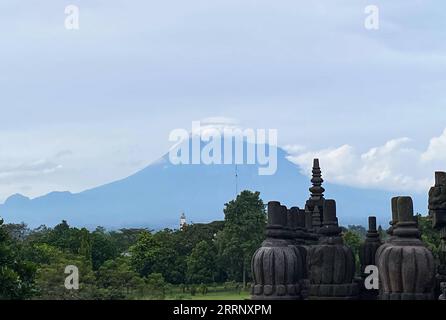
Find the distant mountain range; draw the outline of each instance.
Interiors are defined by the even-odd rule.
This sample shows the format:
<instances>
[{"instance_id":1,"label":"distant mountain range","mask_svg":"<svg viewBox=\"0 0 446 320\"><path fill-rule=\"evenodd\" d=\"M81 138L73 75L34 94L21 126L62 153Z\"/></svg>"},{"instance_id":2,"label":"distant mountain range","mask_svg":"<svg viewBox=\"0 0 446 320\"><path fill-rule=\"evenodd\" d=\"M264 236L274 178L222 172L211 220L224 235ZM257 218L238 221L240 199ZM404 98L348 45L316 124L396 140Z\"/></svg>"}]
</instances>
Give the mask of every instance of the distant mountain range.
<instances>
[{"instance_id":1,"label":"distant mountain range","mask_svg":"<svg viewBox=\"0 0 446 320\"><path fill-rule=\"evenodd\" d=\"M184 211L189 222L206 222L224 219L223 210L224 204L235 198L236 190L235 165L207 165L203 164L185 165L174 165L170 163L168 153L159 160L127 178L78 193L62 192L53 192L43 196L31 199L19 194L11 196L0 207L0 215L7 222L25 222L31 227L42 225L52 226L64 219L72 225L92 228L99 226L114 228L138 226L156 229L168 227L177 229L180 215ZM274 176L258 175L258 165L237 165L239 191L246 189L260 192L265 203L272 200L277 200L288 206L297 206L302 207L309 196L310 179L300 173L298 166L287 160L287 153L279 147L278 152L277 172ZM339 219L342 225L355 224L366 225L367 215L377 215L379 224L386 228L390 217L390 199L394 194L384 191L363 189L325 183L325 197L336 199ZM427 211L427 195L414 195L415 209L422 213ZM322 175L324 171L324 162L321 158Z\"/></svg>"}]
</instances>

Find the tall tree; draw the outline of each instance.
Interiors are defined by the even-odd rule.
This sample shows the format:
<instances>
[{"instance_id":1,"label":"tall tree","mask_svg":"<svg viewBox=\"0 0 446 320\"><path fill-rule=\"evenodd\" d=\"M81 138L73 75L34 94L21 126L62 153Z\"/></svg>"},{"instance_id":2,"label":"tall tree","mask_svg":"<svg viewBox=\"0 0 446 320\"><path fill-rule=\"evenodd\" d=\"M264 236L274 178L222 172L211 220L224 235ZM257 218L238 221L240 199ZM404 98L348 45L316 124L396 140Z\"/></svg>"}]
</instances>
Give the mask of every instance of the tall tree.
<instances>
[{"instance_id":1,"label":"tall tree","mask_svg":"<svg viewBox=\"0 0 446 320\"><path fill-rule=\"evenodd\" d=\"M418 226L422 236L422 240L428 247L432 252L435 258L438 259L439 257L441 243L440 236L439 232L434 229L432 225L432 218L429 216L422 216L421 214L417 214L416 217L418 221Z\"/></svg>"},{"instance_id":2,"label":"tall tree","mask_svg":"<svg viewBox=\"0 0 446 320\"><path fill-rule=\"evenodd\" d=\"M176 249L176 245L174 233L170 230L164 230L154 234L146 231L142 233L135 245L130 248L131 258L131 263L135 270L142 276L147 276L152 273L160 273L168 283L180 283L185 281L185 271L186 267L185 263L185 259L181 259Z\"/></svg>"},{"instance_id":3,"label":"tall tree","mask_svg":"<svg viewBox=\"0 0 446 320\"><path fill-rule=\"evenodd\" d=\"M133 245L130 249L131 264L136 271L142 276L146 276L153 272L153 268L156 262L157 252L159 246L151 233L147 231L143 231L140 235L137 242Z\"/></svg>"},{"instance_id":4,"label":"tall tree","mask_svg":"<svg viewBox=\"0 0 446 320\"><path fill-rule=\"evenodd\" d=\"M98 227L95 231L91 233L91 249L92 265L94 270L98 270L103 263L108 260L115 259L118 255L118 248L116 243L109 233L103 228Z\"/></svg>"},{"instance_id":5,"label":"tall tree","mask_svg":"<svg viewBox=\"0 0 446 320\"><path fill-rule=\"evenodd\" d=\"M78 253L82 256L85 257L86 261L91 263L92 259L92 243L89 231L85 228L82 228L79 233L80 237L80 245Z\"/></svg>"},{"instance_id":6,"label":"tall tree","mask_svg":"<svg viewBox=\"0 0 446 320\"><path fill-rule=\"evenodd\" d=\"M217 234L217 243L220 263L225 269L228 275L231 280L242 281L245 288L250 268L250 262L253 254L264 239L264 231L266 224L266 214L263 202L260 198L260 193L246 190L238 195L236 199L231 201L225 205L224 211L225 217L225 225L222 231Z\"/></svg>"},{"instance_id":7,"label":"tall tree","mask_svg":"<svg viewBox=\"0 0 446 320\"><path fill-rule=\"evenodd\" d=\"M99 269L97 273L97 278L98 286L106 290L107 298L112 299L122 299L128 297L138 291L143 292L144 280L131 268L127 257L118 257L118 258L104 262Z\"/></svg>"},{"instance_id":8,"label":"tall tree","mask_svg":"<svg viewBox=\"0 0 446 320\"><path fill-rule=\"evenodd\" d=\"M0 218L0 299L22 299L29 298L33 292L35 272L35 265L23 259L21 247L11 238L9 233L3 224L3 220Z\"/></svg>"},{"instance_id":9,"label":"tall tree","mask_svg":"<svg viewBox=\"0 0 446 320\"><path fill-rule=\"evenodd\" d=\"M355 268L357 272L360 270L360 264L359 253L361 242L361 237L359 233L354 229L352 230L348 230L344 232L342 234L345 245L346 245L352 249L353 254L355 258Z\"/></svg>"},{"instance_id":10,"label":"tall tree","mask_svg":"<svg viewBox=\"0 0 446 320\"><path fill-rule=\"evenodd\" d=\"M91 268L91 261L87 261L84 256L67 253L58 248L46 244L42 244L36 247L46 259L45 263L40 264L37 273L36 280L36 284L38 288L37 298L40 299L58 300L99 299L100 295L96 287L96 281L95 276ZM66 275L65 268L70 265L77 267L79 272L79 290L68 290L65 286Z\"/></svg>"},{"instance_id":11,"label":"tall tree","mask_svg":"<svg viewBox=\"0 0 446 320\"><path fill-rule=\"evenodd\" d=\"M137 228L124 228L117 231L112 231L111 230L110 235L112 239L116 245L118 252L119 253L127 253L130 247L134 245L137 241L142 232L147 232L147 229Z\"/></svg>"},{"instance_id":12,"label":"tall tree","mask_svg":"<svg viewBox=\"0 0 446 320\"><path fill-rule=\"evenodd\" d=\"M216 265L216 250L215 246L212 242L202 241L195 246L190 255L187 259L187 278L189 283L194 284L209 283L214 282L215 276L217 274Z\"/></svg>"}]
</instances>

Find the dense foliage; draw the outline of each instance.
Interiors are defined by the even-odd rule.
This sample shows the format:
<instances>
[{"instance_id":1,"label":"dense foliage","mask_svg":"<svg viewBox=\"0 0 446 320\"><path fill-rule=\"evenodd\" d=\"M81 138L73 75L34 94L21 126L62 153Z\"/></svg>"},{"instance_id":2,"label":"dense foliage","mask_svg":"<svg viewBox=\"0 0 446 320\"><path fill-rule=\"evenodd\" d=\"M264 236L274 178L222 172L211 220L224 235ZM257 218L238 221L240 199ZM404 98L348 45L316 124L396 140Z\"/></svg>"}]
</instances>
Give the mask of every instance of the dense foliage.
<instances>
[{"instance_id":1,"label":"dense foliage","mask_svg":"<svg viewBox=\"0 0 446 320\"><path fill-rule=\"evenodd\" d=\"M229 278L238 281L243 281L243 285L246 286L246 282L250 272L250 261L255 251L260 245L264 237L264 231L266 224L266 217L265 206L259 196L259 192L254 193L247 191L243 191L236 199L226 204L224 209L225 217L225 226L221 233L217 235L217 243L219 258L219 263L226 271Z\"/></svg>"},{"instance_id":2,"label":"dense foliage","mask_svg":"<svg viewBox=\"0 0 446 320\"><path fill-rule=\"evenodd\" d=\"M35 266L25 259L22 246L19 242L14 239L8 231L7 227L3 224L3 220L0 220L0 299L22 299L30 297L33 292L33 287L35 272Z\"/></svg>"},{"instance_id":3,"label":"dense foliage","mask_svg":"<svg viewBox=\"0 0 446 320\"><path fill-rule=\"evenodd\" d=\"M210 288L231 288L239 292L251 280L250 261L253 254L264 239L264 230L266 223L265 207L258 192L242 191L236 199L226 204L224 208L225 219L207 224L194 224L188 225L179 230L168 229L156 231L145 229L125 229L109 231L101 227L91 230L73 227L64 221L52 228L44 226L31 230L24 224L5 224L0 219L0 299L162 299L175 288L179 298L187 292L191 295L206 294ZM422 234L422 239L437 257L440 243L438 232L433 230L430 218L418 215L418 224ZM358 254L360 245L364 239L366 231L362 226L349 226L343 229L343 237L346 244L352 248L358 264ZM67 290L65 283L68 275L66 271L66 266L76 266L79 271L79 290ZM380 226L380 232L383 237L385 233Z\"/></svg>"},{"instance_id":4,"label":"dense foliage","mask_svg":"<svg viewBox=\"0 0 446 320\"><path fill-rule=\"evenodd\" d=\"M264 237L265 213L258 193L244 191L233 201L225 205L225 221L217 221L207 224L193 224L185 226L182 230L165 229L156 232L148 229L124 229L112 231L99 227L92 231L84 228L71 227L66 220L52 228L44 226L31 230L24 224L4 224L0 221L0 299L129 299L136 298L161 299L165 297L167 289L173 284L192 294L207 291L205 284L216 283L235 283L243 278L248 281L250 277L248 261L253 252L260 244ZM79 290L68 290L65 286L67 266L76 266L79 271Z\"/></svg>"}]
</instances>

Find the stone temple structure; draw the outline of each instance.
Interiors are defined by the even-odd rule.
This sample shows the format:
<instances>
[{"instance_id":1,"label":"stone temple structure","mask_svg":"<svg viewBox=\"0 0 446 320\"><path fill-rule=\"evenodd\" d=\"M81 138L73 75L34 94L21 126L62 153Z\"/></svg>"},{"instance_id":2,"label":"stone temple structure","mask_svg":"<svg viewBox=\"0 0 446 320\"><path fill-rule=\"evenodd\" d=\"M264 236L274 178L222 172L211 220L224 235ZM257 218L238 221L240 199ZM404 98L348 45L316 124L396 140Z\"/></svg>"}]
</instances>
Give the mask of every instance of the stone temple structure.
<instances>
[{"instance_id":1,"label":"stone temple structure","mask_svg":"<svg viewBox=\"0 0 446 320\"><path fill-rule=\"evenodd\" d=\"M371 289L367 290L364 286L364 282L369 274L365 273L367 266L376 265L376 253L382 245L381 239L376 227L376 217L370 216L369 221L368 229L364 243L360 247L359 256L360 260L361 270L360 277L361 275L361 298L367 300L376 298L379 293L377 289Z\"/></svg>"},{"instance_id":2,"label":"stone temple structure","mask_svg":"<svg viewBox=\"0 0 446 320\"><path fill-rule=\"evenodd\" d=\"M297 206L288 208L275 201L268 203L268 222L266 230L266 239L254 254L252 260L252 270L254 282L252 288L252 299L263 300L298 300L302 299L317 300L352 300L356 299L407 300L421 300L446 299L446 173L437 171L435 182L429 193L429 213L432 219L433 227L439 231L442 242L439 262L437 262L432 253L423 243L418 225L418 218L414 216L412 199L408 197L395 197L390 200L391 214L390 227L387 231L388 236L385 242L381 241L375 216L369 217L369 225L365 240L361 245L357 256L343 241L343 230L338 223L335 200L325 199L322 174L318 159L314 159L310 195L302 210ZM366 280L376 282L376 286L368 287L364 285ZM378 270L376 275L369 269ZM441 291L441 296L434 294ZM360 266L357 271L356 265Z\"/></svg>"},{"instance_id":3,"label":"stone temple structure","mask_svg":"<svg viewBox=\"0 0 446 320\"><path fill-rule=\"evenodd\" d=\"M334 200L324 200L322 226L318 229L319 239L319 243L310 247L307 254L310 285L309 290L309 299L355 299L359 293L358 285L353 280L355 273L355 259L352 250L344 244L341 235L341 229L338 225L338 220L336 216L336 204Z\"/></svg>"},{"instance_id":4,"label":"stone temple structure","mask_svg":"<svg viewBox=\"0 0 446 320\"><path fill-rule=\"evenodd\" d=\"M412 198L408 197L399 197L395 200L398 214L398 221L393 230L393 237L377 256L377 264L379 272L379 277L381 281L380 298L384 300L430 300L434 298L434 282L435 268L433 255L430 251L420 240L420 233L414 218Z\"/></svg>"},{"instance_id":5,"label":"stone temple structure","mask_svg":"<svg viewBox=\"0 0 446 320\"><path fill-rule=\"evenodd\" d=\"M293 220L286 207L277 202L270 202L268 205L268 223L266 233L266 239L263 243L261 248L256 251L252 260L252 266L254 277L254 281L252 298L260 300L267 299L271 300L278 299L288 300L301 299L301 281L304 275L304 257L302 252L294 242Z\"/></svg>"},{"instance_id":6,"label":"stone temple structure","mask_svg":"<svg viewBox=\"0 0 446 320\"><path fill-rule=\"evenodd\" d=\"M441 244L439 258L439 265L437 271L437 277L442 293L441 299L446 301L446 172L435 172L435 185L429 190L429 214L432 219L433 227L440 232Z\"/></svg>"}]
</instances>

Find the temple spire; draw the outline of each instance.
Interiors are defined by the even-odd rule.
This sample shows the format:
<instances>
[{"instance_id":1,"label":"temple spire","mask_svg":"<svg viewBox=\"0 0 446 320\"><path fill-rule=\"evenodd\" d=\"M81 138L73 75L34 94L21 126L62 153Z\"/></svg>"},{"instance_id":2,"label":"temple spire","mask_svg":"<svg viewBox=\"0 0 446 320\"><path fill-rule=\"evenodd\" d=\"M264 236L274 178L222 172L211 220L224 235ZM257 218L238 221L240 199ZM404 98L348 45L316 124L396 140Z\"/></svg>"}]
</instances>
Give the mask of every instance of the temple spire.
<instances>
[{"instance_id":1,"label":"temple spire","mask_svg":"<svg viewBox=\"0 0 446 320\"><path fill-rule=\"evenodd\" d=\"M308 188L311 193L311 199L314 200L319 200L323 198L325 189L321 186L324 180L322 178L321 171L319 163L319 159L314 159L313 161L312 176L311 183L312 181L312 187Z\"/></svg>"},{"instance_id":2,"label":"temple spire","mask_svg":"<svg viewBox=\"0 0 446 320\"><path fill-rule=\"evenodd\" d=\"M319 208L316 204L312 213L312 225L313 231L317 232L321 226L321 214L319 210Z\"/></svg>"}]
</instances>

